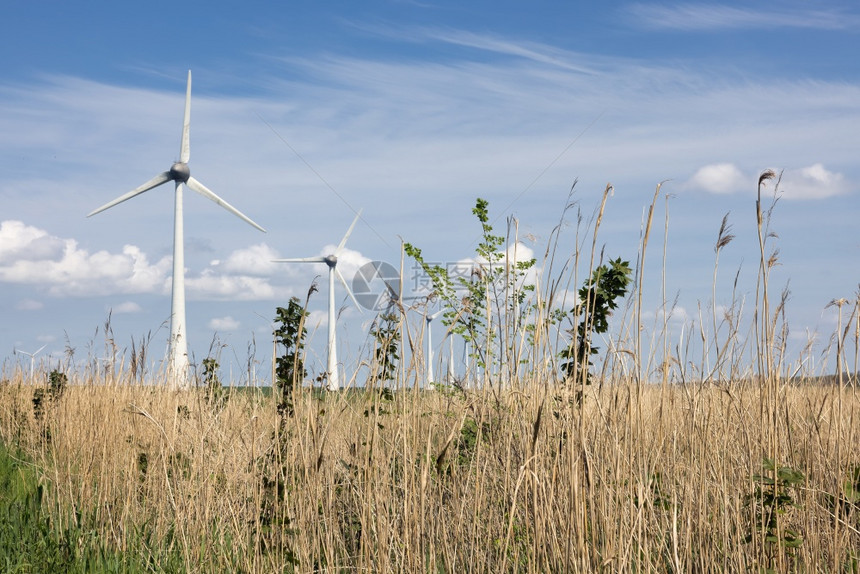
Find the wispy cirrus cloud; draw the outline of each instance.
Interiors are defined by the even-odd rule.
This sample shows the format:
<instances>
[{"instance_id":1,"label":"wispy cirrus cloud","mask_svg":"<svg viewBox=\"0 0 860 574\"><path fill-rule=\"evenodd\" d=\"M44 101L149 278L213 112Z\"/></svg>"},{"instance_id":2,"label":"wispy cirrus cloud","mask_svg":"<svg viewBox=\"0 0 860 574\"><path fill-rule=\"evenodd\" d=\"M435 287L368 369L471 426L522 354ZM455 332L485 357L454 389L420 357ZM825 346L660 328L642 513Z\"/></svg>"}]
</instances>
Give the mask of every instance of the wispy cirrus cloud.
<instances>
[{"instance_id":1,"label":"wispy cirrus cloud","mask_svg":"<svg viewBox=\"0 0 860 574\"><path fill-rule=\"evenodd\" d=\"M788 28L830 30L845 30L856 29L860 23L860 14L854 14L836 10L774 8L770 10L760 10L723 4L687 3L668 5L637 3L625 7L624 12L628 19L637 25L655 29L665 29L699 31L736 29L779 28Z\"/></svg>"}]
</instances>

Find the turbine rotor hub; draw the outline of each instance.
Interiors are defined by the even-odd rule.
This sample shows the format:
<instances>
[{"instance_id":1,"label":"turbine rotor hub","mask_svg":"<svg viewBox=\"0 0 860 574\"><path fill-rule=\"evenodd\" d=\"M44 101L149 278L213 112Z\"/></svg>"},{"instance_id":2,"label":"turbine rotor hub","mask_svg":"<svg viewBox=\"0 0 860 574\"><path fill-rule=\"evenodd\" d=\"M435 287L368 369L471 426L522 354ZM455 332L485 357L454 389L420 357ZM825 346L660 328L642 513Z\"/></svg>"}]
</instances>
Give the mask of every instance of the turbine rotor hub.
<instances>
[{"instance_id":1,"label":"turbine rotor hub","mask_svg":"<svg viewBox=\"0 0 860 574\"><path fill-rule=\"evenodd\" d=\"M187 163L181 162L175 162L171 167L169 171L170 176L172 180L177 181L182 183L186 183L190 177L190 170Z\"/></svg>"},{"instance_id":2,"label":"turbine rotor hub","mask_svg":"<svg viewBox=\"0 0 860 574\"><path fill-rule=\"evenodd\" d=\"M329 255L324 258L325 263L331 268L335 267L337 263L337 256L335 255Z\"/></svg>"}]
</instances>

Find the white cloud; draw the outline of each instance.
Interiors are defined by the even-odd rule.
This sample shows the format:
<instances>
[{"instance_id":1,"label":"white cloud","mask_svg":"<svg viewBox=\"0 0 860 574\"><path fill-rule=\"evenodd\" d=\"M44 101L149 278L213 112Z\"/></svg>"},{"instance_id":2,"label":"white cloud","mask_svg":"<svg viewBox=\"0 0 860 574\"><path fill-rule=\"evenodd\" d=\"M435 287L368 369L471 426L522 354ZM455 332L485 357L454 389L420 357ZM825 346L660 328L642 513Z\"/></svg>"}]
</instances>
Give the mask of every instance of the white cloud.
<instances>
[{"instance_id":1,"label":"white cloud","mask_svg":"<svg viewBox=\"0 0 860 574\"><path fill-rule=\"evenodd\" d=\"M50 236L43 230L27 225L20 221L9 220L0 222L0 265L5 266L23 258L30 261L39 261L55 259L62 256L64 245L63 240Z\"/></svg>"},{"instance_id":2,"label":"white cloud","mask_svg":"<svg viewBox=\"0 0 860 574\"><path fill-rule=\"evenodd\" d=\"M284 269L293 279L292 283L303 285L302 293L313 278L317 278L318 286L323 293L327 289L328 275L328 266L322 262L309 263L305 262L283 262L275 264L279 269ZM362 266L373 261L358 251L347 248L344 248L337 257L337 269L351 289L354 276ZM315 256L324 257L336 251L336 245L327 245ZM336 290L342 289L341 283L336 280Z\"/></svg>"},{"instance_id":3,"label":"white cloud","mask_svg":"<svg viewBox=\"0 0 860 574\"><path fill-rule=\"evenodd\" d=\"M138 304L129 300L118 305L112 307L111 310L114 314L128 314L139 313L142 311L142 307Z\"/></svg>"},{"instance_id":4,"label":"white cloud","mask_svg":"<svg viewBox=\"0 0 860 574\"><path fill-rule=\"evenodd\" d=\"M235 331L240 327L241 323L230 316L211 319L208 324L208 327L213 330L223 332Z\"/></svg>"},{"instance_id":5,"label":"white cloud","mask_svg":"<svg viewBox=\"0 0 860 574\"><path fill-rule=\"evenodd\" d=\"M685 308L680 306L675 306L672 308L667 310L662 308L655 311L643 311L642 316L643 320L655 320L661 322L665 320L671 323L685 325L694 320L689 314Z\"/></svg>"},{"instance_id":6,"label":"white cloud","mask_svg":"<svg viewBox=\"0 0 860 574\"><path fill-rule=\"evenodd\" d=\"M576 307L579 301L578 291L575 289L557 289L553 295L551 310L570 310Z\"/></svg>"},{"instance_id":7,"label":"white cloud","mask_svg":"<svg viewBox=\"0 0 860 574\"><path fill-rule=\"evenodd\" d=\"M751 178L747 177L732 163L719 163L707 165L697 170L687 183L686 187L703 190L711 193L720 194L734 193L749 189L754 182Z\"/></svg>"},{"instance_id":8,"label":"white cloud","mask_svg":"<svg viewBox=\"0 0 860 574\"><path fill-rule=\"evenodd\" d=\"M75 240L56 237L44 230L15 221L3 221L0 229L0 281L39 286L52 296L101 296L120 293L131 294L155 293L166 295L170 290L172 265L170 257L164 257L154 264L138 246L125 245L120 253L113 253L103 250L92 253L79 247ZM263 244L234 251L225 261L206 269L197 276L186 272L186 288L189 296L204 299L267 300L286 294L286 289L279 290L271 285L268 278L259 276L267 269L274 269L274 265L267 261L278 254ZM348 272L353 272L361 262L368 261L357 252L346 250L343 255L343 268ZM135 313L141 310L137 303L127 302L113 308L115 313ZM33 310L37 302L21 302Z\"/></svg>"},{"instance_id":9,"label":"white cloud","mask_svg":"<svg viewBox=\"0 0 860 574\"><path fill-rule=\"evenodd\" d=\"M239 275L235 276L218 274L208 268L198 277L186 277L185 283L188 294L201 299L224 299L248 301L255 300L270 300L276 297L278 291L264 278Z\"/></svg>"},{"instance_id":10,"label":"white cloud","mask_svg":"<svg viewBox=\"0 0 860 574\"><path fill-rule=\"evenodd\" d=\"M821 162L810 166L783 172L779 186L779 196L786 200L824 199L850 192L852 188L843 174L827 170ZM744 174L738 167L731 163L708 164L700 169L681 187L688 189L695 189L717 194L728 194L741 192L751 194L757 193L757 176Z\"/></svg>"},{"instance_id":11,"label":"white cloud","mask_svg":"<svg viewBox=\"0 0 860 574\"><path fill-rule=\"evenodd\" d=\"M328 313L324 310L311 310L306 319L306 327L309 335L328 326Z\"/></svg>"},{"instance_id":12,"label":"white cloud","mask_svg":"<svg viewBox=\"0 0 860 574\"><path fill-rule=\"evenodd\" d=\"M217 265L228 272L240 274L245 274L263 276L271 275L278 266L284 264L273 263L272 260L280 257L277 251L264 243L261 243L247 248L235 250L228 256L226 260L220 261L217 260L212 262L213 266Z\"/></svg>"},{"instance_id":13,"label":"white cloud","mask_svg":"<svg viewBox=\"0 0 860 574\"><path fill-rule=\"evenodd\" d=\"M162 292L170 266L170 258L164 258L152 265L138 247L129 245L124 247L122 254L112 254L104 250L92 253L80 248L74 239L63 239L50 235L47 231L15 221L5 221L0 224L0 280L4 282L45 286L50 294L56 296L91 296L116 292L131 293Z\"/></svg>"},{"instance_id":14,"label":"white cloud","mask_svg":"<svg viewBox=\"0 0 860 574\"><path fill-rule=\"evenodd\" d=\"M795 170L786 171L783 175L780 187L784 199L822 199L833 196L844 194L850 191L850 187L845 178L842 174L829 171L820 162L811 166Z\"/></svg>"}]
</instances>

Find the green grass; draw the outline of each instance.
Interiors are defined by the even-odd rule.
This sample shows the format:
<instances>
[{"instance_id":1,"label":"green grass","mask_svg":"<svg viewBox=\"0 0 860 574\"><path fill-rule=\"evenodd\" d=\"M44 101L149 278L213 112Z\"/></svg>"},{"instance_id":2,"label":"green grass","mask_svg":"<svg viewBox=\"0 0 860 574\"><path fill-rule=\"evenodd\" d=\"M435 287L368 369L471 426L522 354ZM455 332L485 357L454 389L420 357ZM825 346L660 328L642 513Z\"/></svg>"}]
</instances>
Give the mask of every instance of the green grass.
<instances>
[{"instance_id":1,"label":"green grass","mask_svg":"<svg viewBox=\"0 0 860 574\"><path fill-rule=\"evenodd\" d=\"M164 550L164 540L154 540L150 532L142 531L134 547L121 551L108 547L98 529L80 512L74 513L69 509L53 508L47 493L51 488L39 471L23 454L0 444L0 571L8 573L99 573L180 572L185 571L180 554Z\"/></svg>"}]
</instances>

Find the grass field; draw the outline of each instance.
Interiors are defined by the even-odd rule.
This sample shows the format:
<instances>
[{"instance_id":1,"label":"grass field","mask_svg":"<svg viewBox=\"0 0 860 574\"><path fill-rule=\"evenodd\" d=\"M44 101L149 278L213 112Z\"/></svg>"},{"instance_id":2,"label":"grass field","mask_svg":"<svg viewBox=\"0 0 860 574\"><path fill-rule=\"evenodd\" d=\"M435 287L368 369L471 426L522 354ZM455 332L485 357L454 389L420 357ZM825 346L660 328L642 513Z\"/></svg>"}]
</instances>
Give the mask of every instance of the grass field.
<instances>
[{"instance_id":1,"label":"grass field","mask_svg":"<svg viewBox=\"0 0 860 574\"><path fill-rule=\"evenodd\" d=\"M235 394L220 408L207 404L200 393L176 392L136 385L71 386L34 418L31 386L9 382L0 387L0 432L6 444L16 444L24 481L40 486L46 529L71 556L108 555L126 571L339 571L700 572L757 570L855 572L860 558L860 451L857 419L860 401L854 390L831 385L785 385L780 388L774 420L758 389L748 385L644 387L620 383L589 394L581 408L568 396L536 383L510 392L407 391L395 393L299 395L294 417L282 425L271 401L247 393ZM803 475L794 481L770 483L764 461L776 431L780 465ZM772 528L765 516L770 510L780 511ZM770 491L786 500L775 504L766 497ZM799 543L787 544L790 531Z\"/></svg>"}]
</instances>

